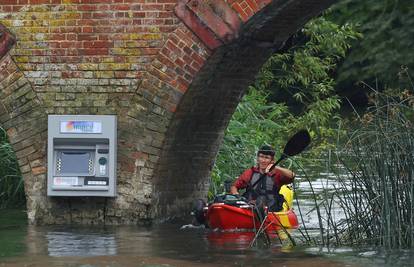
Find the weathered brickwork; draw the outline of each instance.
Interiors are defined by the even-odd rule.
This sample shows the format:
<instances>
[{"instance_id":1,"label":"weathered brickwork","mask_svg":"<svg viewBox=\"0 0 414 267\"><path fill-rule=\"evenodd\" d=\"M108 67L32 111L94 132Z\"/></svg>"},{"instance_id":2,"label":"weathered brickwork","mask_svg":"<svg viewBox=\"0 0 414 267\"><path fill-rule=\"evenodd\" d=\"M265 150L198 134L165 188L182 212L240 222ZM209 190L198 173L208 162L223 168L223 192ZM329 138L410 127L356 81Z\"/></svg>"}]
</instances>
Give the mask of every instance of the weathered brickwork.
<instances>
[{"instance_id":1,"label":"weathered brickwork","mask_svg":"<svg viewBox=\"0 0 414 267\"><path fill-rule=\"evenodd\" d=\"M211 53L198 39L195 35L181 23L169 36L160 51L158 55L154 60L148 69L148 73L143 80L143 83L138 92L144 95L153 102L161 107L167 108L170 112L175 112L176 108L180 101L182 96L187 90L193 79Z\"/></svg>"},{"instance_id":2,"label":"weathered brickwork","mask_svg":"<svg viewBox=\"0 0 414 267\"><path fill-rule=\"evenodd\" d=\"M208 178L225 128L237 104L260 67L269 55L282 45L284 41L310 18L328 6L333 1L299 0L281 1L257 0L52 0L0 0L0 29L0 124L6 129L17 156L24 177L30 223L134 224L151 221L155 217L171 217L183 212L192 198L204 196L208 185ZM114 114L118 115L117 198L46 198L46 138L48 114Z\"/></svg>"},{"instance_id":3,"label":"weathered brickwork","mask_svg":"<svg viewBox=\"0 0 414 267\"><path fill-rule=\"evenodd\" d=\"M10 56L6 55L0 61L0 99L0 123L7 131L10 143L12 144L16 154L22 175L24 176L25 188L29 188L33 193L27 197L27 205L29 209L29 218L33 218L36 211L36 203L46 203L46 199L45 195L40 193L44 189L44 176L46 172L45 165L45 141L47 138L47 122L44 110L40 102L28 81L18 69Z\"/></svg>"},{"instance_id":4,"label":"weathered brickwork","mask_svg":"<svg viewBox=\"0 0 414 267\"><path fill-rule=\"evenodd\" d=\"M245 22L264 7L265 6L272 2L271 0L229 0L228 2L232 8L238 12L243 22Z\"/></svg>"}]
</instances>

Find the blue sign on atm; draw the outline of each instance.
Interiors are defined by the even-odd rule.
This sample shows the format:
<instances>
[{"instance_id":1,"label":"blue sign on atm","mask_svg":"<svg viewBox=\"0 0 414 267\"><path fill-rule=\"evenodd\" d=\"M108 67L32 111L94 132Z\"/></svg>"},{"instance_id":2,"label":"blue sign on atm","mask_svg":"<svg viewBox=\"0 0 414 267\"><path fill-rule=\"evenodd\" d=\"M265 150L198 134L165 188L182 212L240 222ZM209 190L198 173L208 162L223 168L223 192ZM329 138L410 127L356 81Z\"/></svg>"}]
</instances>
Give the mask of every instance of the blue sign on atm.
<instances>
[{"instance_id":1,"label":"blue sign on atm","mask_svg":"<svg viewBox=\"0 0 414 267\"><path fill-rule=\"evenodd\" d=\"M63 133L102 133L102 123L99 121L61 121L60 124L60 132Z\"/></svg>"}]
</instances>

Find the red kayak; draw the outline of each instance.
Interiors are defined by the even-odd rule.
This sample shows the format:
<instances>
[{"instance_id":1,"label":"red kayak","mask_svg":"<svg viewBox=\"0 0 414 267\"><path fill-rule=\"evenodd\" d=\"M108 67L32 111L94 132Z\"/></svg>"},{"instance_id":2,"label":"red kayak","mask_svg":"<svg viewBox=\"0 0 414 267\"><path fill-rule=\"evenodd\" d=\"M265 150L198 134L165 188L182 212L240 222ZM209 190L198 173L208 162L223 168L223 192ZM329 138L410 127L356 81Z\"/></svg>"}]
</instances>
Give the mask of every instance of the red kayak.
<instances>
[{"instance_id":1,"label":"red kayak","mask_svg":"<svg viewBox=\"0 0 414 267\"><path fill-rule=\"evenodd\" d=\"M212 229L217 229L226 231L229 230L237 230L241 229L251 231L260 227L260 222L254 214L252 206L247 204L235 205L231 205L223 203L211 203L207 209L206 218L207 225ZM291 210L276 212L269 212L265 222L265 226L268 232L273 232L283 229L281 228L290 229L297 229L299 225L296 214Z\"/></svg>"},{"instance_id":2,"label":"red kayak","mask_svg":"<svg viewBox=\"0 0 414 267\"><path fill-rule=\"evenodd\" d=\"M245 198L229 194L216 195L213 202L207 205L204 201L198 200L193 210L193 214L198 224L203 224L210 228L228 232L241 230L244 231L255 231L260 228L261 224L253 205L247 203ZM284 196L286 202L283 205L283 211L266 213L267 215L263 225L268 233L274 233L282 229L288 230L295 229L299 227L297 216L291 208L293 204L293 192L291 188L284 186L280 191Z\"/></svg>"}]
</instances>

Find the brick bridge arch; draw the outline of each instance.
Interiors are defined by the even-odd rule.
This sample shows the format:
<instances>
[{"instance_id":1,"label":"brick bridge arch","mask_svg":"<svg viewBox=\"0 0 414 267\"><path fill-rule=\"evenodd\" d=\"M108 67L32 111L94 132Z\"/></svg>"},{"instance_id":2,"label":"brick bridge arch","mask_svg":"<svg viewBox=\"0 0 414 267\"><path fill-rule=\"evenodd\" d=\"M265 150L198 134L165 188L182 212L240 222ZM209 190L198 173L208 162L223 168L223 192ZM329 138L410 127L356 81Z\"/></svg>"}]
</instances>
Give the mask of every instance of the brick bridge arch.
<instances>
[{"instance_id":1,"label":"brick bridge arch","mask_svg":"<svg viewBox=\"0 0 414 267\"><path fill-rule=\"evenodd\" d=\"M283 46L284 42L310 19L328 7L334 0L177 0L7 0L5 5L0 6L0 123L7 133L15 151L24 180L29 221L37 224L60 223L84 223L131 224L176 216L188 211L188 205L194 198L205 197L208 187L208 178L225 129L237 105L257 72L269 56ZM46 160L47 114L116 114L118 118L118 137L117 198L74 198L46 196Z\"/></svg>"}]
</instances>

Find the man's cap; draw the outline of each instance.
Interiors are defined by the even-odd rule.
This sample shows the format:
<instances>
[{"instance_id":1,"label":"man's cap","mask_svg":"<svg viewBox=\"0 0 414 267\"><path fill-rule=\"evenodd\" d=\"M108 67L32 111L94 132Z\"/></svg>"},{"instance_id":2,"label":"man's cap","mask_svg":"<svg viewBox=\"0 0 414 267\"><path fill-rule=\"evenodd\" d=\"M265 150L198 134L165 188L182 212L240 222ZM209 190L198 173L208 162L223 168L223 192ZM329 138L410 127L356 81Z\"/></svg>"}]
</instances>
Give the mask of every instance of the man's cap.
<instances>
[{"instance_id":1,"label":"man's cap","mask_svg":"<svg viewBox=\"0 0 414 267\"><path fill-rule=\"evenodd\" d=\"M259 153L266 155L271 155L273 157L275 154L275 150L269 145L264 145L258 150L257 154L259 155Z\"/></svg>"}]
</instances>

